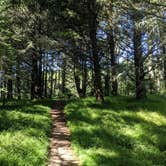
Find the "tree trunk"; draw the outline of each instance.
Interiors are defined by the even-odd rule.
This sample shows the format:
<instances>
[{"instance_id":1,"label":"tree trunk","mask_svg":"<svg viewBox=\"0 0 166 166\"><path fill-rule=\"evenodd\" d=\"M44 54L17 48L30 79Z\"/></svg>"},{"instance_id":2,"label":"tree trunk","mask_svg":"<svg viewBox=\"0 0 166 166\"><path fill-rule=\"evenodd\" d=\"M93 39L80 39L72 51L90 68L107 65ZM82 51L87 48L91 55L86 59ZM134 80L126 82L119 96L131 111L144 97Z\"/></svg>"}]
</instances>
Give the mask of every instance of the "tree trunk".
<instances>
[{"instance_id":1,"label":"tree trunk","mask_svg":"<svg viewBox=\"0 0 166 166\"><path fill-rule=\"evenodd\" d=\"M54 55L52 53L52 60L50 69L51 71L51 80L49 81L51 81L50 85L51 83L50 88L50 93L49 97L52 98L53 94L53 82L54 78L53 80L54 74L54 68L53 70L54 66Z\"/></svg>"},{"instance_id":2,"label":"tree trunk","mask_svg":"<svg viewBox=\"0 0 166 166\"><path fill-rule=\"evenodd\" d=\"M110 74L108 70L107 73L105 76L105 96L109 96L110 94Z\"/></svg>"},{"instance_id":3,"label":"tree trunk","mask_svg":"<svg viewBox=\"0 0 166 166\"><path fill-rule=\"evenodd\" d=\"M57 73L57 89L58 91L57 95L60 96L61 95L60 90L61 92L61 70L58 70Z\"/></svg>"},{"instance_id":4,"label":"tree trunk","mask_svg":"<svg viewBox=\"0 0 166 166\"><path fill-rule=\"evenodd\" d=\"M19 73L17 73L16 80L16 84L17 88L16 86L17 90L17 97L19 101L21 98L21 82Z\"/></svg>"},{"instance_id":5,"label":"tree trunk","mask_svg":"<svg viewBox=\"0 0 166 166\"><path fill-rule=\"evenodd\" d=\"M66 59L63 59L62 73L62 94L65 94L66 92Z\"/></svg>"},{"instance_id":6,"label":"tree trunk","mask_svg":"<svg viewBox=\"0 0 166 166\"><path fill-rule=\"evenodd\" d=\"M20 100L21 98L21 85L20 72L20 58L17 54L17 59L16 72L16 83L17 95L17 99Z\"/></svg>"},{"instance_id":7,"label":"tree trunk","mask_svg":"<svg viewBox=\"0 0 166 166\"><path fill-rule=\"evenodd\" d=\"M87 82L87 63L85 58L82 63L82 75L83 79L82 80L82 97L85 97L86 96Z\"/></svg>"},{"instance_id":8,"label":"tree trunk","mask_svg":"<svg viewBox=\"0 0 166 166\"><path fill-rule=\"evenodd\" d=\"M53 79L54 73L52 69L51 71L51 78L50 87L50 91L49 98L51 99L53 95Z\"/></svg>"},{"instance_id":9,"label":"tree trunk","mask_svg":"<svg viewBox=\"0 0 166 166\"><path fill-rule=\"evenodd\" d=\"M38 62L37 66L38 64L38 68L37 81L38 86L37 90L37 94L38 98L42 98L43 93L43 89L42 74L42 52L43 51L39 50L39 55L37 56L39 56L38 60L37 64Z\"/></svg>"},{"instance_id":10,"label":"tree trunk","mask_svg":"<svg viewBox=\"0 0 166 166\"><path fill-rule=\"evenodd\" d=\"M134 24L133 26L134 30L133 39L134 49L134 53L135 69L135 78L136 94L136 98L138 99L142 99L146 98L146 90L144 80L144 74L145 76L144 69L142 53L142 49L141 44L142 34L140 28L136 27L139 25L135 25L140 21L141 18L140 13L135 12L133 16L133 20Z\"/></svg>"},{"instance_id":11,"label":"tree trunk","mask_svg":"<svg viewBox=\"0 0 166 166\"><path fill-rule=\"evenodd\" d=\"M108 35L108 40L110 53L111 61L111 79L112 89L111 91L112 95L116 96L118 93L118 89L117 74L116 67L117 69L117 58L115 54L115 45L114 32L113 17L113 0L111 2L111 9L110 24L109 31L107 35Z\"/></svg>"},{"instance_id":12,"label":"tree trunk","mask_svg":"<svg viewBox=\"0 0 166 166\"><path fill-rule=\"evenodd\" d=\"M32 99L36 98L37 90L38 87L37 82L37 56L35 52L33 52L32 59L32 64L31 79L31 99Z\"/></svg>"},{"instance_id":13,"label":"tree trunk","mask_svg":"<svg viewBox=\"0 0 166 166\"><path fill-rule=\"evenodd\" d=\"M166 48L164 44L163 48L163 52L164 60L164 79L165 91L166 89Z\"/></svg>"},{"instance_id":14,"label":"tree trunk","mask_svg":"<svg viewBox=\"0 0 166 166\"><path fill-rule=\"evenodd\" d=\"M2 91L2 96L3 102L3 106L5 106L6 100L6 92L4 91ZM3 84L3 88L6 89L7 88L6 81L4 81Z\"/></svg>"},{"instance_id":15,"label":"tree trunk","mask_svg":"<svg viewBox=\"0 0 166 166\"><path fill-rule=\"evenodd\" d=\"M74 65L74 76L76 88L79 96L81 98L85 97L86 95L87 79L87 70L86 61L84 62L83 60L82 65L82 71L79 70L81 70L79 64L75 64ZM80 75L82 77L82 81L80 77ZM78 61L76 62L78 63Z\"/></svg>"},{"instance_id":16,"label":"tree trunk","mask_svg":"<svg viewBox=\"0 0 166 166\"><path fill-rule=\"evenodd\" d=\"M116 67L117 65L116 60L115 49L115 45L113 28L111 28L109 35L109 45L110 49L111 61L111 77L112 89L111 93L116 96L118 93L118 89L117 74Z\"/></svg>"},{"instance_id":17,"label":"tree trunk","mask_svg":"<svg viewBox=\"0 0 166 166\"><path fill-rule=\"evenodd\" d=\"M89 33L91 45L92 53L92 58L94 70L94 90L95 96L97 101L102 101L104 100L102 88L101 76L100 59L98 52L97 45L97 37L96 39L97 31L97 25L98 27L97 16L98 13L97 8L97 4L96 0L91 0L88 2L89 18Z\"/></svg>"},{"instance_id":18,"label":"tree trunk","mask_svg":"<svg viewBox=\"0 0 166 166\"><path fill-rule=\"evenodd\" d=\"M155 78L154 77L153 62L153 51L152 53L151 48L148 49L150 49L149 53L150 52L149 58L148 61L149 59L148 67L150 72L149 73L149 90L150 94L154 94L155 90L154 80ZM151 44L153 43L149 42L149 46L153 45Z\"/></svg>"},{"instance_id":19,"label":"tree trunk","mask_svg":"<svg viewBox=\"0 0 166 166\"><path fill-rule=\"evenodd\" d=\"M7 99L13 99L13 83L12 79L8 79L7 84Z\"/></svg>"},{"instance_id":20,"label":"tree trunk","mask_svg":"<svg viewBox=\"0 0 166 166\"><path fill-rule=\"evenodd\" d=\"M45 70L44 74L45 72L44 81L44 95L46 99L48 96L47 91L47 87L48 73L48 55L46 52L45 63Z\"/></svg>"}]
</instances>

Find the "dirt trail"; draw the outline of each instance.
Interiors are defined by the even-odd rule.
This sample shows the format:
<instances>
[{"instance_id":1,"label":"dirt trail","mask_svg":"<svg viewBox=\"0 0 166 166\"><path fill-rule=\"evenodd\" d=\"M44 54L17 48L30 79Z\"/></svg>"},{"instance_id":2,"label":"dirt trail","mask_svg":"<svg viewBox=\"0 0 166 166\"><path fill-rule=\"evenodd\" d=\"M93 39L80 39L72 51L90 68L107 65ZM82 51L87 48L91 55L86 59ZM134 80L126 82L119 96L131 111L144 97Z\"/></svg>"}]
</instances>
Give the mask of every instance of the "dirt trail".
<instances>
[{"instance_id":1,"label":"dirt trail","mask_svg":"<svg viewBox=\"0 0 166 166\"><path fill-rule=\"evenodd\" d=\"M73 151L71 147L70 140L70 133L68 128L66 125L66 123L63 111L64 106L64 102L56 102L55 105L51 111L52 120L53 124L52 136L50 142L50 148L49 155L50 157L49 161L48 166L78 166L79 164L78 159L74 156Z\"/></svg>"}]
</instances>

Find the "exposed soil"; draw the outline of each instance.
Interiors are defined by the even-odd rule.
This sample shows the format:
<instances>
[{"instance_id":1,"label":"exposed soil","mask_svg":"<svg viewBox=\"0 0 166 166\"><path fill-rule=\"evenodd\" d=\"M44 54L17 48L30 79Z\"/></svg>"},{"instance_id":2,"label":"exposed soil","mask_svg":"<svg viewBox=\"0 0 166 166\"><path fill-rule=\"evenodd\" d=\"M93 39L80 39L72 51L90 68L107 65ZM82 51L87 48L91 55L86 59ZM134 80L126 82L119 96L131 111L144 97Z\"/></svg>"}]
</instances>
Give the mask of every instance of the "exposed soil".
<instances>
[{"instance_id":1,"label":"exposed soil","mask_svg":"<svg viewBox=\"0 0 166 166\"><path fill-rule=\"evenodd\" d=\"M74 154L73 155L73 151L71 147L70 138L70 133L68 127L66 126L66 122L63 109L65 104L65 102L61 101L57 101L59 102L56 102L51 111L52 121L53 126L51 139L50 140L50 146L49 157L50 155L48 166L78 166L79 164L78 160Z\"/></svg>"}]
</instances>

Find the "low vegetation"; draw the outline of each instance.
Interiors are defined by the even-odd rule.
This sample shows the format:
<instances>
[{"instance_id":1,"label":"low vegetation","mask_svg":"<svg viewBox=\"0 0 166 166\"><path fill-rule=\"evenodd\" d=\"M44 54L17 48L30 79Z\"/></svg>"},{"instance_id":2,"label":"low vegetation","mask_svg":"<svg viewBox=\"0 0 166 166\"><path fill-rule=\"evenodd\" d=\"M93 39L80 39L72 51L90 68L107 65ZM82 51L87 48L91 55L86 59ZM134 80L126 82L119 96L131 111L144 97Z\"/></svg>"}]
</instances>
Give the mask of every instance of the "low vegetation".
<instances>
[{"instance_id":1,"label":"low vegetation","mask_svg":"<svg viewBox=\"0 0 166 166\"><path fill-rule=\"evenodd\" d=\"M50 102L43 102L48 104L48 106L43 105L42 102L19 101L8 101L5 106L0 105L0 165L3 166L45 166L47 161L48 151L48 143L49 143L48 139L50 134L51 124L51 120L49 111L50 107L49 106Z\"/></svg>"},{"instance_id":2,"label":"low vegetation","mask_svg":"<svg viewBox=\"0 0 166 166\"><path fill-rule=\"evenodd\" d=\"M68 121L68 125L71 131L71 135L72 145L77 155L78 155L83 166L121 166L119 165L128 166L164 166L166 162L166 138L165 140L166 132L166 106L165 97L154 96L153 97L149 97L149 99L138 101L130 97L113 97L107 98L103 104L96 103L94 98L89 98L71 102L66 106L65 110Z\"/></svg>"}]
</instances>

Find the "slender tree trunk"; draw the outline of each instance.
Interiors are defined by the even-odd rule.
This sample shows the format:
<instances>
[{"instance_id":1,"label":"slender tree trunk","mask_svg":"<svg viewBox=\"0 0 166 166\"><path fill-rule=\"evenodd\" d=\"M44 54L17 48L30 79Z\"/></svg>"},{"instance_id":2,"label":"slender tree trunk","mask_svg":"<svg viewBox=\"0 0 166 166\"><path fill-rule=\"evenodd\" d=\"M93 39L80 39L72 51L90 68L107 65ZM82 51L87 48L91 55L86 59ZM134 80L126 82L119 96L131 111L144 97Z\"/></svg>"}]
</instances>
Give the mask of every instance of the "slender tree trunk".
<instances>
[{"instance_id":1,"label":"slender tree trunk","mask_svg":"<svg viewBox=\"0 0 166 166\"><path fill-rule=\"evenodd\" d=\"M113 17L113 0L111 0L111 11L110 24L108 36L108 40L110 53L111 61L111 77L112 89L111 93L116 96L118 93L118 88L117 73L117 58L115 54L115 45L114 32Z\"/></svg>"},{"instance_id":2,"label":"slender tree trunk","mask_svg":"<svg viewBox=\"0 0 166 166\"><path fill-rule=\"evenodd\" d=\"M31 99L38 98L42 98L43 91L42 78L42 56L41 52L37 53L37 50L33 50L32 60L32 64L31 79Z\"/></svg>"},{"instance_id":3,"label":"slender tree trunk","mask_svg":"<svg viewBox=\"0 0 166 166\"><path fill-rule=\"evenodd\" d=\"M32 58L32 64L31 79L31 99L33 99L37 97L37 90L38 86L37 77L37 70L38 72L37 67L37 54L34 52L33 51Z\"/></svg>"},{"instance_id":4,"label":"slender tree trunk","mask_svg":"<svg viewBox=\"0 0 166 166\"><path fill-rule=\"evenodd\" d=\"M3 105L4 106L5 106L6 100L6 92L4 90L2 93ZM4 81L3 84L3 88L6 89L7 87L6 81Z\"/></svg>"},{"instance_id":5,"label":"slender tree trunk","mask_svg":"<svg viewBox=\"0 0 166 166\"><path fill-rule=\"evenodd\" d=\"M44 95L46 99L48 97L47 90L48 92L47 88L47 85L48 81L47 83L48 77L48 55L46 52L45 63L45 70L44 83Z\"/></svg>"},{"instance_id":6,"label":"slender tree trunk","mask_svg":"<svg viewBox=\"0 0 166 166\"><path fill-rule=\"evenodd\" d=\"M31 99L38 98L42 98L43 93L43 89L42 74L42 52L41 47L39 43L35 43L36 42L34 39L35 46L35 47L32 51L32 63L31 80ZM34 25L33 34L32 32L33 37L35 36L39 36L43 34L42 24L42 20L40 16L42 12L42 9L39 7L38 15L35 16L35 22L36 24Z\"/></svg>"},{"instance_id":7,"label":"slender tree trunk","mask_svg":"<svg viewBox=\"0 0 166 166\"><path fill-rule=\"evenodd\" d=\"M135 81L136 91L136 97L137 99L141 99L146 98L146 90L144 80L144 74L145 76L144 69L142 53L142 49L141 44L142 34L140 28L138 28L136 24L140 21L141 17L140 19L140 13L134 13L133 17L134 25L133 24L134 32L133 40L134 46L134 53L135 69L135 75L136 83Z\"/></svg>"},{"instance_id":8,"label":"slender tree trunk","mask_svg":"<svg viewBox=\"0 0 166 166\"><path fill-rule=\"evenodd\" d=\"M39 54L38 63L37 61L38 65L37 63L38 67L37 81L38 85L37 94L38 98L42 98L43 93L43 89L42 74L42 52L40 49Z\"/></svg>"},{"instance_id":9,"label":"slender tree trunk","mask_svg":"<svg viewBox=\"0 0 166 166\"><path fill-rule=\"evenodd\" d=\"M51 77L50 90L50 96L48 97L52 98L53 94L53 82L54 72L53 67L54 69L54 55L52 53L52 59L50 68L51 72Z\"/></svg>"},{"instance_id":10,"label":"slender tree trunk","mask_svg":"<svg viewBox=\"0 0 166 166\"><path fill-rule=\"evenodd\" d=\"M21 82L19 73L17 73L16 79L16 83L17 93L17 97L19 101L21 98Z\"/></svg>"},{"instance_id":11,"label":"slender tree trunk","mask_svg":"<svg viewBox=\"0 0 166 166\"><path fill-rule=\"evenodd\" d=\"M83 63L82 66L83 67L82 70L83 73L82 74L83 79L82 80L82 97L85 97L86 96L87 82L87 63L85 58L82 63Z\"/></svg>"},{"instance_id":12,"label":"slender tree trunk","mask_svg":"<svg viewBox=\"0 0 166 166\"><path fill-rule=\"evenodd\" d=\"M20 100L21 98L21 85L20 72L20 58L18 54L17 56L17 60L16 64L17 62L16 67L16 87L17 95L17 99Z\"/></svg>"},{"instance_id":13,"label":"slender tree trunk","mask_svg":"<svg viewBox=\"0 0 166 166\"><path fill-rule=\"evenodd\" d=\"M166 89L166 46L164 44L163 48L163 52L164 60L164 79L165 91Z\"/></svg>"},{"instance_id":14,"label":"slender tree trunk","mask_svg":"<svg viewBox=\"0 0 166 166\"><path fill-rule=\"evenodd\" d=\"M161 92L161 88L162 82L161 81L163 77L162 78L163 74L162 76L162 70L161 66L158 66L157 69L156 77L157 83L157 92L160 93ZM160 60L160 58L157 58L157 65L161 63Z\"/></svg>"},{"instance_id":15,"label":"slender tree trunk","mask_svg":"<svg viewBox=\"0 0 166 166\"><path fill-rule=\"evenodd\" d=\"M52 93L56 94L57 84L57 71L55 71L54 84L54 90L53 88L54 92Z\"/></svg>"},{"instance_id":16,"label":"slender tree trunk","mask_svg":"<svg viewBox=\"0 0 166 166\"><path fill-rule=\"evenodd\" d=\"M81 87L80 83L81 85L81 81L78 73L77 72L75 68L74 71L74 76L76 88L78 93L79 97L81 97L81 90L80 85Z\"/></svg>"},{"instance_id":17,"label":"slender tree trunk","mask_svg":"<svg viewBox=\"0 0 166 166\"><path fill-rule=\"evenodd\" d=\"M65 94L66 90L66 59L63 60L62 73L62 94Z\"/></svg>"},{"instance_id":18,"label":"slender tree trunk","mask_svg":"<svg viewBox=\"0 0 166 166\"><path fill-rule=\"evenodd\" d=\"M87 70L86 57L85 59L83 55L79 57L76 55L73 60L74 62L74 75L75 83L78 94L80 98L82 98L86 96L87 80Z\"/></svg>"},{"instance_id":19,"label":"slender tree trunk","mask_svg":"<svg viewBox=\"0 0 166 166\"><path fill-rule=\"evenodd\" d=\"M13 97L13 83L12 79L8 79L7 84L7 99L12 99Z\"/></svg>"},{"instance_id":20,"label":"slender tree trunk","mask_svg":"<svg viewBox=\"0 0 166 166\"><path fill-rule=\"evenodd\" d=\"M150 71L149 76L149 86L150 94L154 94L155 90L154 81L154 71Z\"/></svg>"},{"instance_id":21,"label":"slender tree trunk","mask_svg":"<svg viewBox=\"0 0 166 166\"><path fill-rule=\"evenodd\" d=\"M97 8L97 4L96 0L91 0L88 2L89 18L89 31L91 46L92 52L92 56L94 71L94 91L96 98L97 101L102 101L104 100L102 88L101 75L100 58L98 53L97 44L97 37L96 39L97 31L97 25L98 27L97 16L98 13Z\"/></svg>"},{"instance_id":22,"label":"slender tree trunk","mask_svg":"<svg viewBox=\"0 0 166 166\"><path fill-rule=\"evenodd\" d=\"M110 94L110 74L108 69L106 76L105 74L105 96L109 96Z\"/></svg>"},{"instance_id":23,"label":"slender tree trunk","mask_svg":"<svg viewBox=\"0 0 166 166\"><path fill-rule=\"evenodd\" d=\"M155 75L154 77L153 63L153 52L152 52L150 47L149 48L149 52L150 52L149 57L148 61L149 59L148 67L150 72L149 73L149 88L150 94L154 94L155 90L155 85L154 84L155 80L154 82L155 78L154 79ZM152 45L152 42L149 42L149 46L153 46Z\"/></svg>"},{"instance_id":24,"label":"slender tree trunk","mask_svg":"<svg viewBox=\"0 0 166 166\"><path fill-rule=\"evenodd\" d=\"M116 96L118 93L118 89L117 74L117 70L116 72L117 65L116 60L115 49L115 45L113 28L111 28L109 35L109 44L110 48L111 62L111 77L112 89L111 93Z\"/></svg>"},{"instance_id":25,"label":"slender tree trunk","mask_svg":"<svg viewBox=\"0 0 166 166\"><path fill-rule=\"evenodd\" d=\"M62 95L60 94L61 86L61 71L59 69L57 72L57 82L58 96Z\"/></svg>"},{"instance_id":26,"label":"slender tree trunk","mask_svg":"<svg viewBox=\"0 0 166 166\"><path fill-rule=\"evenodd\" d=\"M80 69L78 57L77 55L73 57L75 58L73 59L74 63L74 78L77 92L79 96L80 98L82 94L81 93L81 82L80 75L80 71L79 67Z\"/></svg>"}]
</instances>

